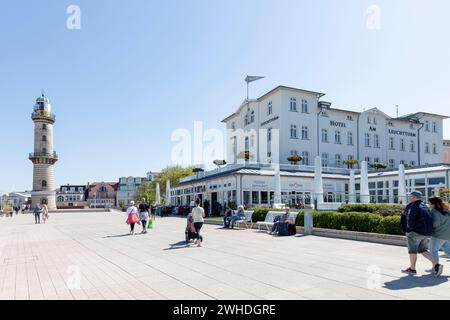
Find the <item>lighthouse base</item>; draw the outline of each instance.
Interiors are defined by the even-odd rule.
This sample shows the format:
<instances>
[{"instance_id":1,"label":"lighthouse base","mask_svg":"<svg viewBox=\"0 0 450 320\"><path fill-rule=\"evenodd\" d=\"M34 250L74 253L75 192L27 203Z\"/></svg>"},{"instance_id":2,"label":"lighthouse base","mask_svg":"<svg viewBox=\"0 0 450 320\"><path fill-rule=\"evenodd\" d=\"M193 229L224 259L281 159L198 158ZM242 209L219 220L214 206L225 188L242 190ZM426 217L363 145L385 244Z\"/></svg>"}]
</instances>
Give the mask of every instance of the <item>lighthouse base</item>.
<instances>
[{"instance_id":1,"label":"lighthouse base","mask_svg":"<svg viewBox=\"0 0 450 320\"><path fill-rule=\"evenodd\" d=\"M33 210L36 206L38 204L42 204L46 203L49 210L55 210L57 209L56 204L56 193L52 191L32 191L31 194L31 209Z\"/></svg>"}]
</instances>

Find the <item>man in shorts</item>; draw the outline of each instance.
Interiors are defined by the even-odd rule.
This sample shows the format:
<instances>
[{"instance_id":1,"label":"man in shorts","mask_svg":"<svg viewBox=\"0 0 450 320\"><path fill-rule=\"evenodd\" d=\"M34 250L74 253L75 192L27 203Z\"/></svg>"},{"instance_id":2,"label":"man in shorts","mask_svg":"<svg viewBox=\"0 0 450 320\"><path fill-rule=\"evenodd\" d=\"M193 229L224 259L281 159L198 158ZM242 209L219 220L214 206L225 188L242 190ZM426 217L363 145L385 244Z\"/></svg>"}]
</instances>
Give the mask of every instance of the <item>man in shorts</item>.
<instances>
[{"instance_id":1,"label":"man in shorts","mask_svg":"<svg viewBox=\"0 0 450 320\"><path fill-rule=\"evenodd\" d=\"M421 254L432 263L434 273L437 277L442 273L443 267L435 261L428 249L430 236L431 236L433 225L432 217L428 208L422 201L423 196L420 191L414 191L410 193L409 198L410 203L407 206L401 218L401 229L406 234L410 263L410 267L401 272L412 275L417 274L416 267L417 255Z\"/></svg>"}]
</instances>

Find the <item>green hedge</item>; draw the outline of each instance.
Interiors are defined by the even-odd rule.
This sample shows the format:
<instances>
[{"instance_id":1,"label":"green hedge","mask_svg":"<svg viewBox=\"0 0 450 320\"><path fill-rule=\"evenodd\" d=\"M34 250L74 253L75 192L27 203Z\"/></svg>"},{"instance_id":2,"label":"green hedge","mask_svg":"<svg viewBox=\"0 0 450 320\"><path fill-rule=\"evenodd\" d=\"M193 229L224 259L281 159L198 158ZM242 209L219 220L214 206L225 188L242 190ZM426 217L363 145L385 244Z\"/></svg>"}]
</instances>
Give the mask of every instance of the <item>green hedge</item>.
<instances>
[{"instance_id":1,"label":"green hedge","mask_svg":"<svg viewBox=\"0 0 450 320\"><path fill-rule=\"evenodd\" d=\"M345 204L341 206L338 210L338 212L356 212L373 213L378 214L384 216L392 216L401 215L406 207L400 204L368 204L358 203L356 204Z\"/></svg>"},{"instance_id":2,"label":"green hedge","mask_svg":"<svg viewBox=\"0 0 450 320\"><path fill-rule=\"evenodd\" d=\"M397 235L402 235L400 227L400 215L384 216L378 213L362 212L347 212L325 211L317 211L313 213L313 219L314 227L318 228L340 230L356 231L373 233ZM275 210L267 208L256 208L248 210L254 210L253 222L264 221L266 216L269 211L284 211L282 210ZM304 226L304 212L300 211L297 216L296 221L296 226Z\"/></svg>"},{"instance_id":3,"label":"green hedge","mask_svg":"<svg viewBox=\"0 0 450 320\"><path fill-rule=\"evenodd\" d=\"M313 212L313 219L314 227L319 228L339 230L343 230L364 232L397 235L402 235L400 227L400 216L384 216L375 213L357 212L340 212L329 211L325 212ZM298 225L303 226L303 219L299 216L297 220Z\"/></svg>"}]
</instances>

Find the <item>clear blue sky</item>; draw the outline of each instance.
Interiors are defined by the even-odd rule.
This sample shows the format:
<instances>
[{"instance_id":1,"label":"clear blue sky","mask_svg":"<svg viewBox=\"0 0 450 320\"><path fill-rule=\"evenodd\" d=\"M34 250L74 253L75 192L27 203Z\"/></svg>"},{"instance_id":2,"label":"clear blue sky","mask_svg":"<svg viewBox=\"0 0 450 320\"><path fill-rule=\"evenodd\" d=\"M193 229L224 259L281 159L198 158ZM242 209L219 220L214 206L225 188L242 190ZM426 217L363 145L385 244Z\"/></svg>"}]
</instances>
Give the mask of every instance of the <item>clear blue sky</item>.
<instances>
[{"instance_id":1,"label":"clear blue sky","mask_svg":"<svg viewBox=\"0 0 450 320\"><path fill-rule=\"evenodd\" d=\"M57 0L0 0L0 40L1 146L0 161L0 191L32 189L32 164L26 157L33 149L33 128L30 116L35 99L44 88L58 118L55 128L55 148L61 157L56 166L56 185L97 181L115 181L118 177L131 175L142 176L149 170L158 170L170 164L171 132L178 128L192 129L194 120L203 120L206 128L224 128L220 121L236 109L245 97L245 84L243 80L246 74L264 75L268 78L252 84L251 97L256 97L281 84L328 93L324 98L335 106L359 111L363 108L378 107L390 115L395 115L395 104L400 105L400 113L423 111L450 114L450 61L449 22L450 1L389 0L383 1L339 0L166 0L162 1L138 0ZM81 7L81 30L66 29L67 7L73 3ZM371 30L366 27L367 9L373 3L381 8L381 30ZM450 126L445 121L445 136L450 138Z\"/></svg>"}]
</instances>

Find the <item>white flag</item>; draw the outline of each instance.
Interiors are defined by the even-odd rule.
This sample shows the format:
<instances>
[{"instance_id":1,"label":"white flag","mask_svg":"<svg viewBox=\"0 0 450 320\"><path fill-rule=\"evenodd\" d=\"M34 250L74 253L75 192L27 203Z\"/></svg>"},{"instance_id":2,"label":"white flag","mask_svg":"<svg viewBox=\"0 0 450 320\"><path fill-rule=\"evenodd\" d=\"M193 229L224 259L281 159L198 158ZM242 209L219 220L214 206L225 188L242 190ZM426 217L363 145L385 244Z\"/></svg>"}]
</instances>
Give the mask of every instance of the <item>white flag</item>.
<instances>
[{"instance_id":1,"label":"white flag","mask_svg":"<svg viewBox=\"0 0 450 320\"><path fill-rule=\"evenodd\" d=\"M248 76L247 74L247 78L246 76L245 81L248 83L258 80L259 80L265 77L261 76Z\"/></svg>"}]
</instances>

